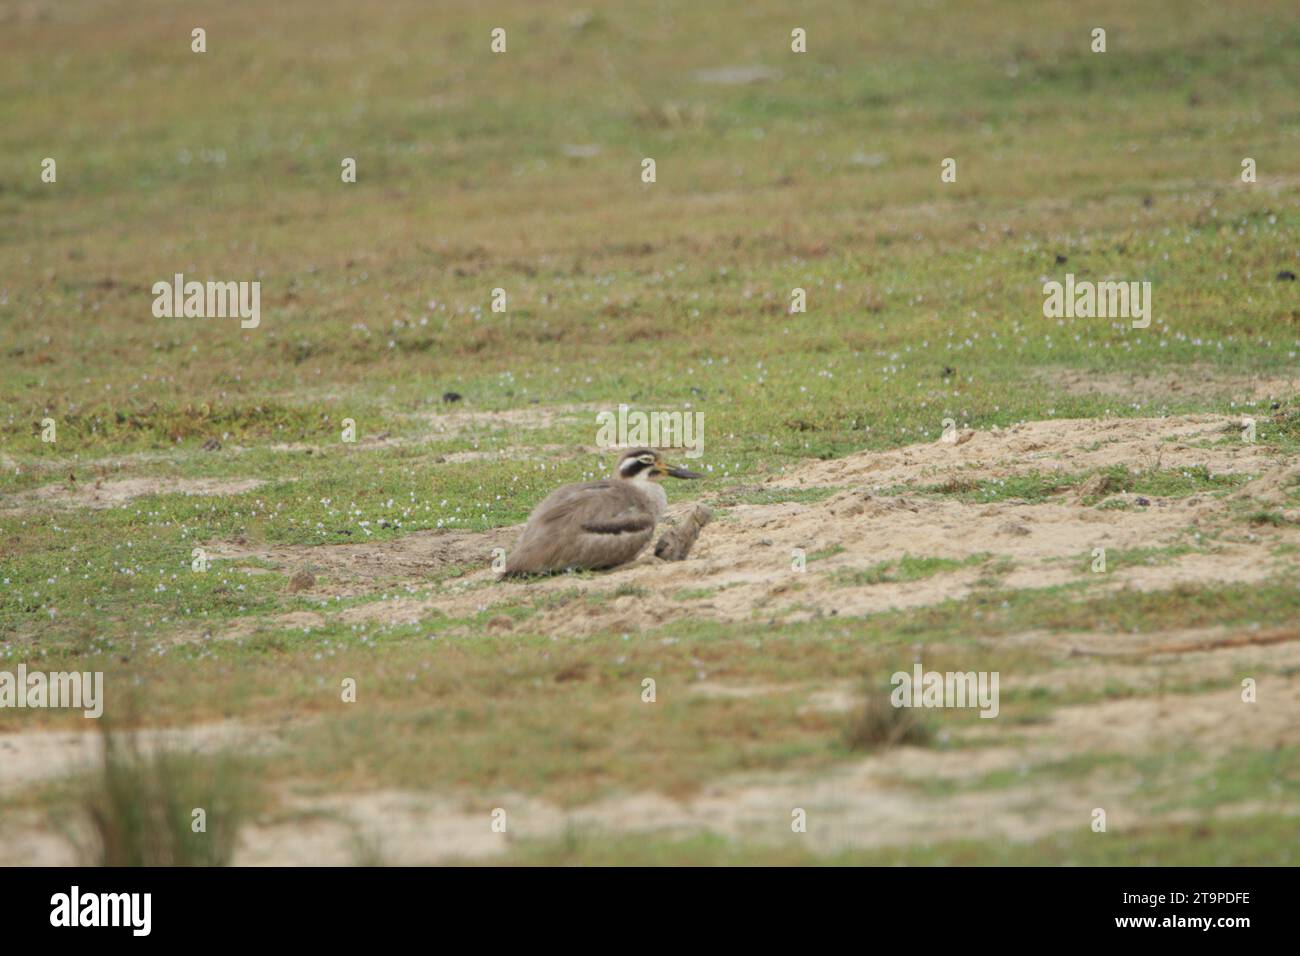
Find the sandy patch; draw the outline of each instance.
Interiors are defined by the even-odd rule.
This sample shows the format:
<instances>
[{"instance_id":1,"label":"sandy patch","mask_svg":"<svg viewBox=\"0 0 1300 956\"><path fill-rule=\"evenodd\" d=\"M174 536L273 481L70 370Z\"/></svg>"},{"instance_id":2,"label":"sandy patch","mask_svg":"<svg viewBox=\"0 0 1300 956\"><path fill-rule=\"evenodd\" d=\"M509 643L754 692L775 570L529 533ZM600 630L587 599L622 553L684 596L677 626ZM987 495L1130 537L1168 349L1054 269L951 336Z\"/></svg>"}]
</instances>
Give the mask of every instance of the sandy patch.
<instances>
[{"instance_id":1,"label":"sandy patch","mask_svg":"<svg viewBox=\"0 0 1300 956\"><path fill-rule=\"evenodd\" d=\"M117 507L139 497L166 494L181 494L198 496L235 495L251 491L264 483L258 479L223 479L131 478L117 480L105 480L86 483L65 483L48 485L14 495L9 500L3 510L10 512L26 511L37 505L49 505L98 509Z\"/></svg>"},{"instance_id":2,"label":"sandy patch","mask_svg":"<svg viewBox=\"0 0 1300 956\"><path fill-rule=\"evenodd\" d=\"M1057 758L1064 754L1081 754L1093 752L1164 753L1193 749L1199 756L1227 754L1237 748L1270 749L1300 745L1300 674L1255 674L1259 699L1254 703L1244 703L1240 686L1201 694L1162 694L1158 683L1149 688L1146 696L1056 709L1048 724L1034 728L1033 745ZM978 726L967 733L972 739L997 736L997 730Z\"/></svg>"},{"instance_id":3,"label":"sandy patch","mask_svg":"<svg viewBox=\"0 0 1300 956\"><path fill-rule=\"evenodd\" d=\"M397 791L341 796L328 801L335 817L246 829L237 865L345 865L368 861L392 865L416 865L490 859L503 854L518 840L557 840L571 833L586 838L629 833L681 835L703 831L768 843L799 839L814 852L961 838L976 832L991 838L1028 840L1063 828L1063 821L1073 816L1084 821L1100 794L1074 795L1067 788L999 791L996 797L977 793L939 799L924 797L886 782L877 770L854 768L815 780L722 785L691 801L679 801L651 792L616 797L572 811L517 796L488 801L480 812L468 812L442 795ZM791 814L797 807L807 812L808 832L798 836L790 831ZM507 833L491 832L492 808L506 810Z\"/></svg>"},{"instance_id":4,"label":"sandy patch","mask_svg":"<svg viewBox=\"0 0 1300 956\"><path fill-rule=\"evenodd\" d=\"M1066 419L1029 422L1002 430L973 432L970 439L957 445L941 442L912 445L885 452L863 453L836 460L804 464L791 473L771 480L770 485L785 487L850 484L874 489L939 483L949 478L982 480L1036 472L1071 474L1118 465L1134 470L1171 469L1204 466L1212 473L1258 475L1279 465L1279 454L1265 446L1239 441L1240 419L1225 416L1195 415L1152 419ZM1193 443L1227 438L1239 439L1211 447L1199 447Z\"/></svg>"},{"instance_id":5,"label":"sandy patch","mask_svg":"<svg viewBox=\"0 0 1300 956\"><path fill-rule=\"evenodd\" d=\"M0 794L39 782L89 770L98 765L103 759L102 737L97 728L75 731L50 731L38 730L0 733ZM138 738L144 752L162 748L197 753L210 753L236 745L265 747L273 745L274 737L265 731L247 727L234 720L179 728L138 731Z\"/></svg>"},{"instance_id":6,"label":"sandy patch","mask_svg":"<svg viewBox=\"0 0 1300 956\"><path fill-rule=\"evenodd\" d=\"M483 568L490 565L493 548L512 546L519 529L504 528L482 533L442 530L413 532L394 540L304 547L213 542L205 545L211 558L236 562L251 558L268 563L275 569L291 572L305 567L322 579L322 586L311 592L332 596L371 593L377 582L389 581L425 585L438 575L452 568Z\"/></svg>"},{"instance_id":7,"label":"sandy patch","mask_svg":"<svg viewBox=\"0 0 1300 956\"><path fill-rule=\"evenodd\" d=\"M1181 394L1208 395L1258 401L1282 400L1300 393L1300 376L1278 376L1263 378L1256 376L1236 375L1215 367L1194 365L1177 370L1155 373L1138 371L1105 373L1067 369L1044 370L1036 374L1040 381L1069 394L1113 397L1127 401L1137 400L1148 403L1161 403Z\"/></svg>"},{"instance_id":8,"label":"sandy patch","mask_svg":"<svg viewBox=\"0 0 1300 956\"><path fill-rule=\"evenodd\" d=\"M514 839L551 837L563 828L563 812L549 804L512 793L486 802L477 810L467 808L466 801L439 794L394 790L383 790L366 793L341 794L324 797L290 797L280 801L289 811L303 817L245 828L234 865L353 865L364 863L413 866L449 859L479 859L504 853ZM493 831L493 810L505 809L506 832Z\"/></svg>"}]
</instances>

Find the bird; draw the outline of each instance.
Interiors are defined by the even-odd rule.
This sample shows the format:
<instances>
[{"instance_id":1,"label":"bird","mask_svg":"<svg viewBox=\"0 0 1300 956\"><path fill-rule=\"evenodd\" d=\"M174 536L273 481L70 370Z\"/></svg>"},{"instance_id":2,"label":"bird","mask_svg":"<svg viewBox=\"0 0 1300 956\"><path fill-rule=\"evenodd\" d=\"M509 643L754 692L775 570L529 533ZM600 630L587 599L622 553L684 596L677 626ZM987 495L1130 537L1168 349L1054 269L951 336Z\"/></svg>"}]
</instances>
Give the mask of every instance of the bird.
<instances>
[{"instance_id":1,"label":"bird","mask_svg":"<svg viewBox=\"0 0 1300 956\"><path fill-rule=\"evenodd\" d=\"M655 526L667 506L667 495L657 480L665 476L683 479L700 479L704 475L666 463L659 452L646 447L625 451L610 479L564 485L552 492L533 511L513 550L508 553L502 578L582 569L589 570L607 569L630 562L638 556L652 538Z\"/></svg>"}]
</instances>

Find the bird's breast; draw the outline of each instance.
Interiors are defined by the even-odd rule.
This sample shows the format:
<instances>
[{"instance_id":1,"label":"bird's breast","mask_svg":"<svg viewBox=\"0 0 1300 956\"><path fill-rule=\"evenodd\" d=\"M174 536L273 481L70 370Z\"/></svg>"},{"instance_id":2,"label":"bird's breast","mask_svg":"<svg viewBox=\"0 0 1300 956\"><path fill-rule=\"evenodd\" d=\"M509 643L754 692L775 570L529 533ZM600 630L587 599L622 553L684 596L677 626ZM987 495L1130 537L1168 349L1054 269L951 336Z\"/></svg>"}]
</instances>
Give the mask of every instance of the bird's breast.
<instances>
[{"instance_id":1,"label":"bird's breast","mask_svg":"<svg viewBox=\"0 0 1300 956\"><path fill-rule=\"evenodd\" d=\"M653 513L657 522L667 508L667 497L664 488L656 483L646 483L644 487L639 489Z\"/></svg>"}]
</instances>

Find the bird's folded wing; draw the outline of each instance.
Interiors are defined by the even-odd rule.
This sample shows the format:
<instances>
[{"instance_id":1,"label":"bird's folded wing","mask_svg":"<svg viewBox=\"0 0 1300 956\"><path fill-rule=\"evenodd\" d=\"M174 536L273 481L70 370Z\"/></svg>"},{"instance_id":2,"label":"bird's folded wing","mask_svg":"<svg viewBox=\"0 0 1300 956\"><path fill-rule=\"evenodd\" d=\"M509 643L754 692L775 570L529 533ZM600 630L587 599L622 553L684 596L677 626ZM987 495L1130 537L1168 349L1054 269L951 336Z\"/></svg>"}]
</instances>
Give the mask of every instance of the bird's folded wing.
<instances>
[{"instance_id":1,"label":"bird's folded wing","mask_svg":"<svg viewBox=\"0 0 1300 956\"><path fill-rule=\"evenodd\" d=\"M565 489L564 497L547 510L543 518L545 525L575 527L586 533L610 535L645 533L653 529L656 518L637 494L615 482L594 482Z\"/></svg>"},{"instance_id":2,"label":"bird's folded wing","mask_svg":"<svg viewBox=\"0 0 1300 956\"><path fill-rule=\"evenodd\" d=\"M648 531L654 527L655 521L643 508L640 512L629 511L605 521L584 521L581 525L582 530L589 533L606 534L636 533Z\"/></svg>"},{"instance_id":3,"label":"bird's folded wing","mask_svg":"<svg viewBox=\"0 0 1300 956\"><path fill-rule=\"evenodd\" d=\"M652 537L656 517L643 496L621 482L598 481L559 488L536 509L507 564L508 573L556 571L574 567L596 569L616 566L634 559Z\"/></svg>"}]
</instances>

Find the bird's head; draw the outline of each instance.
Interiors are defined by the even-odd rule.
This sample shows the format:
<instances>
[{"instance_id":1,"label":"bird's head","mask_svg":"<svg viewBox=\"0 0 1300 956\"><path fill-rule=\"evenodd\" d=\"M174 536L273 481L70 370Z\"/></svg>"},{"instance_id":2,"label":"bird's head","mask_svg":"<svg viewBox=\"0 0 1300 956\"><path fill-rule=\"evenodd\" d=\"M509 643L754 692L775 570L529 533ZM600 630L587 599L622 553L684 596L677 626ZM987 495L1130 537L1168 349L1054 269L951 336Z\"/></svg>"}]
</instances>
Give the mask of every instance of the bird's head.
<instances>
[{"instance_id":1,"label":"bird's head","mask_svg":"<svg viewBox=\"0 0 1300 956\"><path fill-rule=\"evenodd\" d=\"M667 464L660 453L652 449L641 448L630 450L623 454L614 475L619 479L644 481L656 480L664 476L686 479L697 479L705 476L680 467Z\"/></svg>"}]
</instances>

